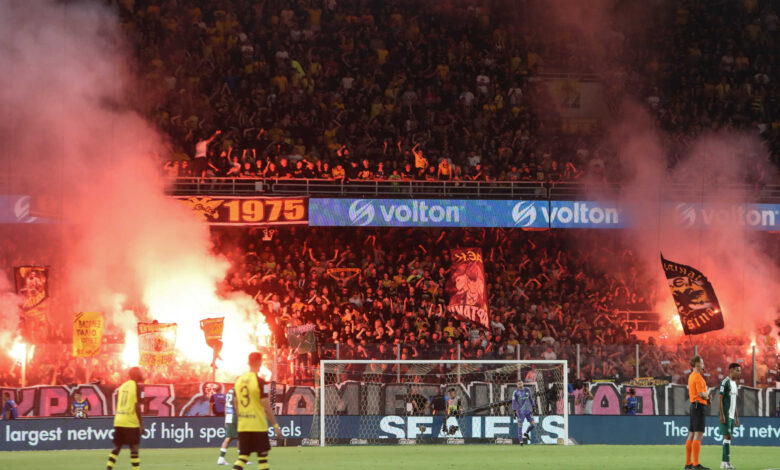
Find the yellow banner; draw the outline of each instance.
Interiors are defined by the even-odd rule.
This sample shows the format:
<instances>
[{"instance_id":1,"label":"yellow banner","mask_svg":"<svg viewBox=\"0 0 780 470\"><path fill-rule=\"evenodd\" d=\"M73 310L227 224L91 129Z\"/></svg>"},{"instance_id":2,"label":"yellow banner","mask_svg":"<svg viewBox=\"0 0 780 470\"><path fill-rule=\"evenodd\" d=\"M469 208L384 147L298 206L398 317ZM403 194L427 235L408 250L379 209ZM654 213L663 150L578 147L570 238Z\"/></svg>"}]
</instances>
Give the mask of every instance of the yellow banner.
<instances>
[{"instance_id":1,"label":"yellow banner","mask_svg":"<svg viewBox=\"0 0 780 470\"><path fill-rule=\"evenodd\" d=\"M150 323L138 322L139 364L147 366L167 365L174 361L177 323L157 323L156 321Z\"/></svg>"},{"instance_id":2,"label":"yellow banner","mask_svg":"<svg viewBox=\"0 0 780 470\"><path fill-rule=\"evenodd\" d=\"M210 345L216 341L221 341L224 327L224 317L219 318L210 318L202 320L201 319L200 326L205 336L206 342Z\"/></svg>"},{"instance_id":3,"label":"yellow banner","mask_svg":"<svg viewBox=\"0 0 780 470\"><path fill-rule=\"evenodd\" d=\"M104 321L102 312L81 312L74 315L73 330L73 357L92 357L99 354L101 346L102 334Z\"/></svg>"}]
</instances>

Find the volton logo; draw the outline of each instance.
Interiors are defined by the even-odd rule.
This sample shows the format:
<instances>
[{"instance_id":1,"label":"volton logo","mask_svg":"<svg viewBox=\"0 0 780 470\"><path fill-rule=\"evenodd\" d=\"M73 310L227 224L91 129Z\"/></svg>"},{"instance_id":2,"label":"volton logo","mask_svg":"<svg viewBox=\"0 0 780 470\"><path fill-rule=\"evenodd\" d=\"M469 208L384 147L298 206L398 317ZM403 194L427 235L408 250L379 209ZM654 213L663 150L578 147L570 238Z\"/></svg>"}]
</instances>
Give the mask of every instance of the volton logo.
<instances>
[{"instance_id":1,"label":"volton logo","mask_svg":"<svg viewBox=\"0 0 780 470\"><path fill-rule=\"evenodd\" d=\"M521 201L514 206L512 210L512 217L515 224L525 227L533 225L537 216L538 215L532 201Z\"/></svg>"},{"instance_id":2,"label":"volton logo","mask_svg":"<svg viewBox=\"0 0 780 470\"><path fill-rule=\"evenodd\" d=\"M349 218L352 225L367 226L375 219L375 208L371 202L363 200L356 200L349 206Z\"/></svg>"},{"instance_id":3,"label":"volton logo","mask_svg":"<svg viewBox=\"0 0 780 470\"><path fill-rule=\"evenodd\" d=\"M695 224L696 220L696 209L692 204L682 203L676 205L675 210L675 217L680 225L685 228L690 228Z\"/></svg>"},{"instance_id":4,"label":"volton logo","mask_svg":"<svg viewBox=\"0 0 780 470\"><path fill-rule=\"evenodd\" d=\"M36 221L37 217L31 216L30 211L31 200L30 196L22 196L17 199L14 205L14 214L18 223L31 223Z\"/></svg>"}]
</instances>

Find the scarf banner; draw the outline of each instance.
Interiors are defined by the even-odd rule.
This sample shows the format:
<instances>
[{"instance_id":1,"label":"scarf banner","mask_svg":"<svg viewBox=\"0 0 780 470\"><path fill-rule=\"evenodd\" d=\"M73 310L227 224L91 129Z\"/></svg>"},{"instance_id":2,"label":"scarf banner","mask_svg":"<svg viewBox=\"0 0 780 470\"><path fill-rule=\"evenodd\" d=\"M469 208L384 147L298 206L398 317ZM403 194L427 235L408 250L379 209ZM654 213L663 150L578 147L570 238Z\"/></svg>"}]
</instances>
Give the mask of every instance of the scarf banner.
<instances>
[{"instance_id":1,"label":"scarf banner","mask_svg":"<svg viewBox=\"0 0 780 470\"><path fill-rule=\"evenodd\" d=\"M487 300L485 273L481 249L469 248L467 249L453 249L451 253L452 261L452 272L446 286L446 290L449 296L448 312L462 319L475 323L484 328L489 329L489 316Z\"/></svg>"},{"instance_id":2,"label":"scarf banner","mask_svg":"<svg viewBox=\"0 0 780 470\"><path fill-rule=\"evenodd\" d=\"M175 347L177 327L177 323L159 323L155 321L150 323L140 322L138 324L139 364L147 366L164 365L170 364L173 360L175 352Z\"/></svg>"},{"instance_id":3,"label":"scarf banner","mask_svg":"<svg viewBox=\"0 0 780 470\"><path fill-rule=\"evenodd\" d=\"M316 351L316 332L315 334L316 325L312 324L304 324L306 325L288 327L287 332L288 346L298 354L302 354L314 352Z\"/></svg>"},{"instance_id":4,"label":"scarf banner","mask_svg":"<svg viewBox=\"0 0 780 470\"><path fill-rule=\"evenodd\" d=\"M692 267L667 260L661 254L661 262L680 317L685 335L695 335L724 328L724 322L720 306L712 285L700 271Z\"/></svg>"},{"instance_id":5,"label":"scarf banner","mask_svg":"<svg viewBox=\"0 0 780 470\"><path fill-rule=\"evenodd\" d=\"M100 352L104 320L102 312L82 312L75 314L73 324L73 357L92 357L98 355Z\"/></svg>"},{"instance_id":6,"label":"scarf banner","mask_svg":"<svg viewBox=\"0 0 780 470\"><path fill-rule=\"evenodd\" d=\"M329 268L325 271L327 275L335 280L341 285L342 285L351 280L361 273L361 268Z\"/></svg>"},{"instance_id":7,"label":"scarf banner","mask_svg":"<svg viewBox=\"0 0 780 470\"><path fill-rule=\"evenodd\" d=\"M39 266L23 266L14 268L16 293L23 298L22 309L23 320L28 320L43 323L46 321L48 310L49 286L49 267Z\"/></svg>"}]
</instances>

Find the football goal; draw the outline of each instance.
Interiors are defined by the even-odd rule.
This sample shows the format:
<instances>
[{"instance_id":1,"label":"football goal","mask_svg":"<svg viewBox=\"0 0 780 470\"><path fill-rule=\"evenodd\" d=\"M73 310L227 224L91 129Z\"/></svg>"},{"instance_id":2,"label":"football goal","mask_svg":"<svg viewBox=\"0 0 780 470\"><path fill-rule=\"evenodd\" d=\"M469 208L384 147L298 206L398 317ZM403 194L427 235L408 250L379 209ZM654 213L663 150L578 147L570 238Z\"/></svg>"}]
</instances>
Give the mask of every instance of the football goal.
<instances>
[{"instance_id":1,"label":"football goal","mask_svg":"<svg viewBox=\"0 0 780 470\"><path fill-rule=\"evenodd\" d=\"M565 360L322 360L320 368L313 421L308 442L313 445L408 444L440 443L457 444L484 442L503 444L568 444L568 368ZM520 431L513 407L513 396L519 382L525 390L519 393L523 414L533 419L533 429L528 419L524 419Z\"/></svg>"}]
</instances>

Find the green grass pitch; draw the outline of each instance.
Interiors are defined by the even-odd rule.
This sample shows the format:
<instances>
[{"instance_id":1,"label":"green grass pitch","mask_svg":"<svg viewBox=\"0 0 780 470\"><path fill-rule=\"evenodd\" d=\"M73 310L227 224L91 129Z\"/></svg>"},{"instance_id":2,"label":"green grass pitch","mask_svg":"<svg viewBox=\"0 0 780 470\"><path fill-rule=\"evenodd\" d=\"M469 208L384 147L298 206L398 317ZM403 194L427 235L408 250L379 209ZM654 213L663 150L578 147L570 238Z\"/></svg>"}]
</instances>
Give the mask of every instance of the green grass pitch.
<instances>
[{"instance_id":1,"label":"green grass pitch","mask_svg":"<svg viewBox=\"0 0 780 470\"><path fill-rule=\"evenodd\" d=\"M684 465L684 448L682 444L677 446L542 446L470 445L366 446L311 448L273 448L270 457L270 470L342 470L363 469L374 470L397 469L444 470L448 469L505 470L528 469L682 469ZM104 470L108 450L85 451L41 451L0 453L0 470ZM168 469L215 470L232 468L216 465L218 449L145 449L141 448L141 469ZM733 446L732 451L732 463L741 470L766 469L780 469L780 447L745 447ZM721 452L720 446L703 446L702 451L702 464L711 468L719 468ZM124 448L115 468L119 470L130 470L129 451ZM231 461L237 457L236 447L231 447L227 456ZM246 468L252 470L257 469L255 457Z\"/></svg>"}]
</instances>

